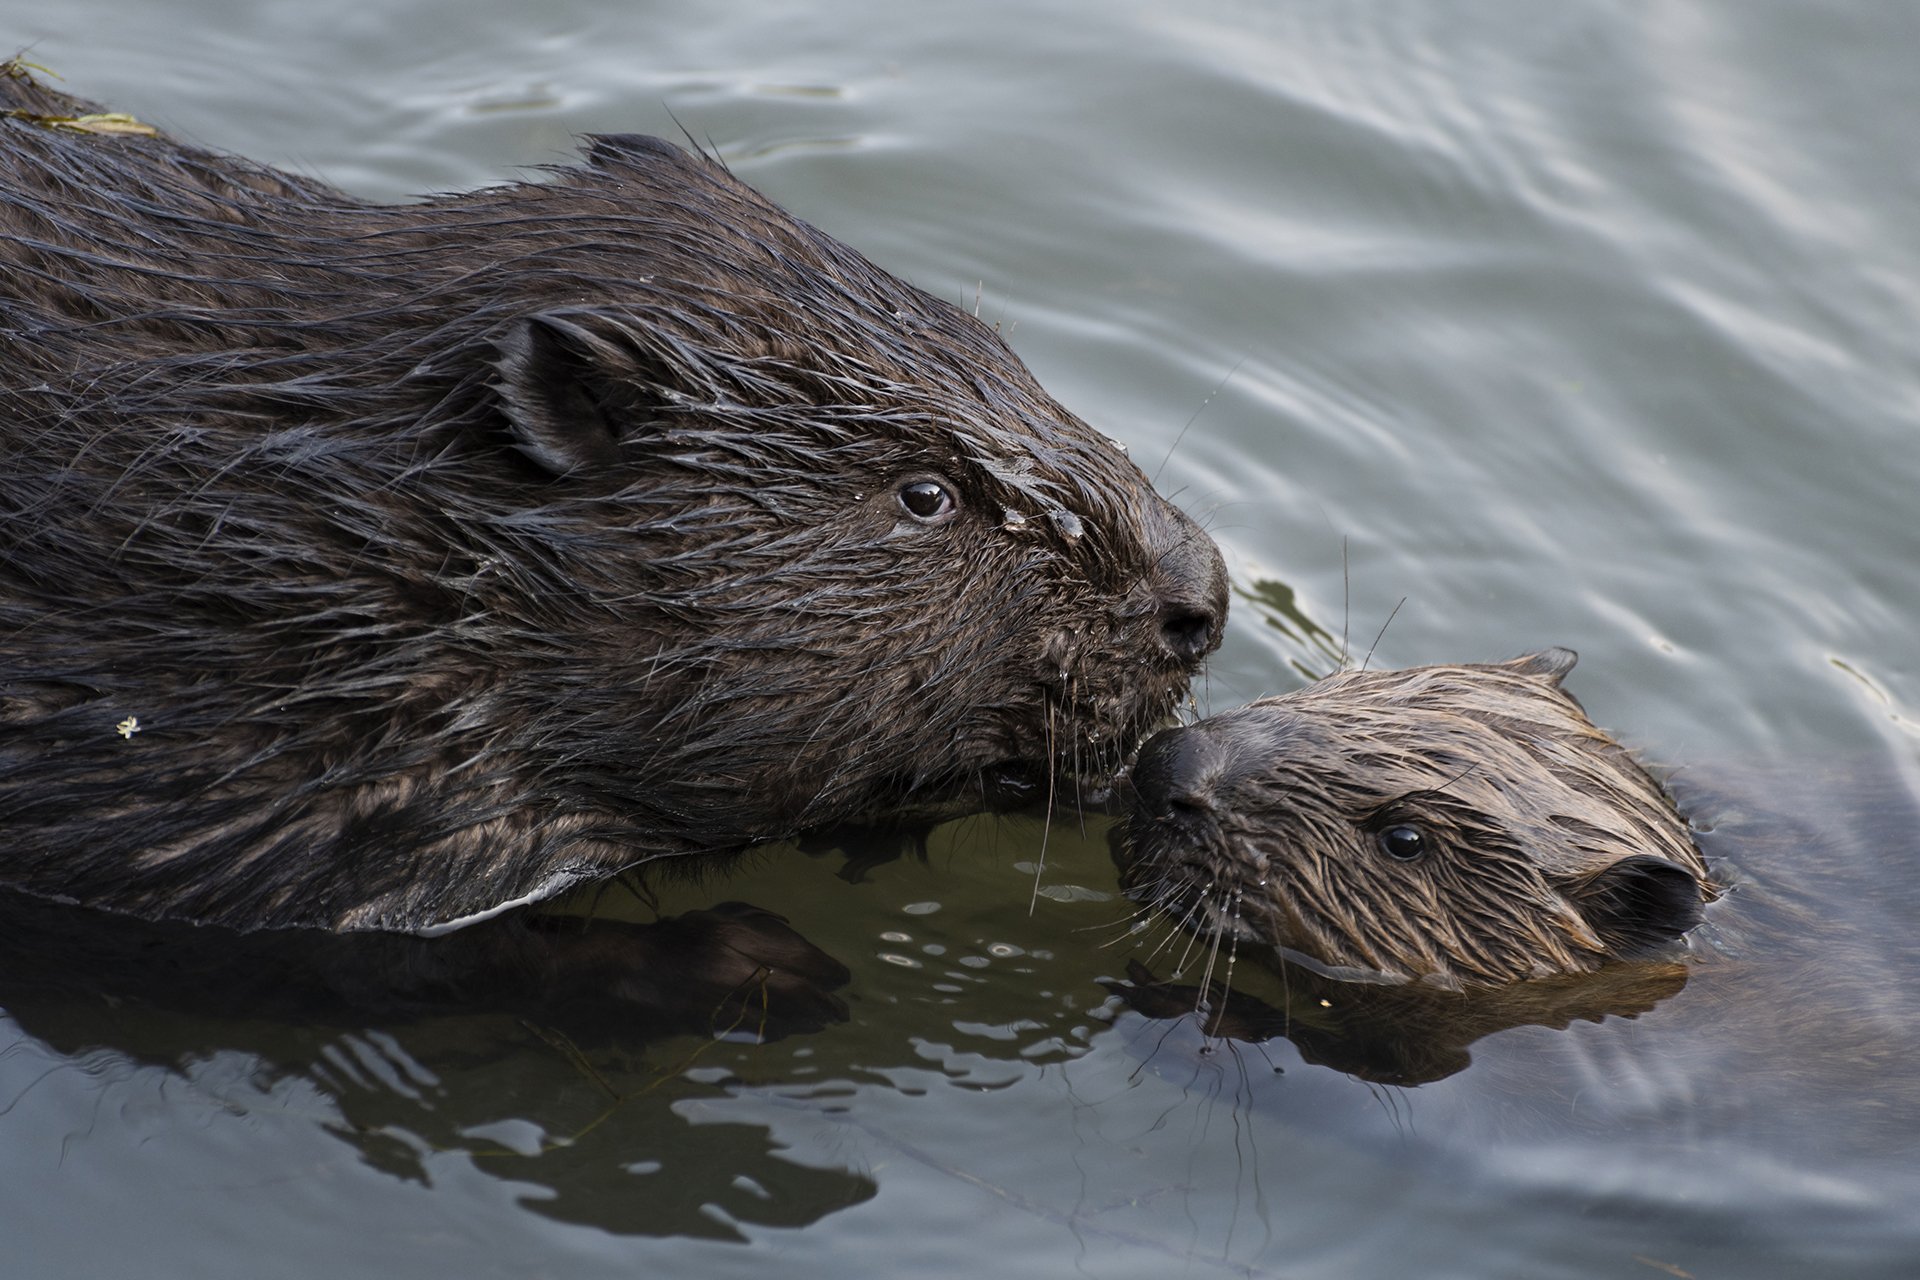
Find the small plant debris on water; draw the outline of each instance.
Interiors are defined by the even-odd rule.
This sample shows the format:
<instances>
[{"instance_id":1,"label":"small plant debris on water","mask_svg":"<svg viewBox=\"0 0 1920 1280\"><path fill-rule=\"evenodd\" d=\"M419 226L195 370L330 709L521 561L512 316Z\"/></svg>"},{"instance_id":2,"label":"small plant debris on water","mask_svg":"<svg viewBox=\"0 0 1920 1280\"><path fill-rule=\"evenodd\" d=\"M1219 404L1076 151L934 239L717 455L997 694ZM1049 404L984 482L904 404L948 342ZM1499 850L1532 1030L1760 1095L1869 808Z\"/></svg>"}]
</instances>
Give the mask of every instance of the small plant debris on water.
<instances>
[{"instance_id":1,"label":"small plant debris on water","mask_svg":"<svg viewBox=\"0 0 1920 1280\"><path fill-rule=\"evenodd\" d=\"M0 117L19 119L41 127L90 134L137 136L157 136L158 130L127 113L109 112L66 115L41 113L19 108L0 110ZM16 80L29 80L35 71L58 79L57 74L45 67L13 57L0 66L0 74Z\"/></svg>"}]
</instances>

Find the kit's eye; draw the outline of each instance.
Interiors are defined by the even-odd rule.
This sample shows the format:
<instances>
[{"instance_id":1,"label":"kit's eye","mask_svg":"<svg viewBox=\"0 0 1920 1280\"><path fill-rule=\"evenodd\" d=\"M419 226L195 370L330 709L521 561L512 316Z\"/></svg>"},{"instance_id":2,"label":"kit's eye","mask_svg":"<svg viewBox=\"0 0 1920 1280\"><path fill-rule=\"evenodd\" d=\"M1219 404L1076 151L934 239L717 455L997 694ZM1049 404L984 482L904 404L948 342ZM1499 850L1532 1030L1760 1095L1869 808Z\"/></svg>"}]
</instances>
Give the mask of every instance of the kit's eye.
<instances>
[{"instance_id":1,"label":"kit's eye","mask_svg":"<svg viewBox=\"0 0 1920 1280\"><path fill-rule=\"evenodd\" d=\"M1408 862L1416 860L1423 856L1427 849L1427 841L1423 832L1417 827L1410 824L1400 823L1385 828L1378 833L1377 840L1382 851L1395 860Z\"/></svg>"},{"instance_id":2,"label":"kit's eye","mask_svg":"<svg viewBox=\"0 0 1920 1280\"><path fill-rule=\"evenodd\" d=\"M898 487L897 495L900 506L909 516L922 523L938 523L952 516L958 509L958 501L951 488L942 481L923 478L905 482Z\"/></svg>"}]
</instances>

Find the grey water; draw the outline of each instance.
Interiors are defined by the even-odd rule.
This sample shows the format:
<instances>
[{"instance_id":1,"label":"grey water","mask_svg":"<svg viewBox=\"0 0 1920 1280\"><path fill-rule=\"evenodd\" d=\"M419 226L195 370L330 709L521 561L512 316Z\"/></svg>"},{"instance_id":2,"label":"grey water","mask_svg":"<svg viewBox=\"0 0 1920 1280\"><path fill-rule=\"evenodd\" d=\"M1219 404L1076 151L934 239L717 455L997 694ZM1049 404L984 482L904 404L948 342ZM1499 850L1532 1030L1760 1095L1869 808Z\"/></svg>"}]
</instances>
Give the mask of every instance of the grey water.
<instances>
[{"instance_id":1,"label":"grey water","mask_svg":"<svg viewBox=\"0 0 1920 1280\"><path fill-rule=\"evenodd\" d=\"M774 907L854 970L848 1024L766 1045L684 1039L633 1051L578 1045L506 1017L305 1024L75 997L0 1012L0 1274L27 1276L783 1276L1830 1277L1920 1275L1920 1044L1912 777L1920 770L1920 133L1920 8L1876 3L1318 0L913 5L617 0L0 0L0 38L83 94L182 135L387 199L501 181L568 158L581 132L692 133L754 185L890 269L994 321L1054 394L1120 440L1223 544L1237 591L1228 638L1199 691L1204 709L1298 686L1348 651L1382 665L1499 658L1557 643L1583 655L1570 683L1593 714L1659 764L1735 778L1709 802L1737 891L1699 978L1643 1016L1512 1028L1474 1043L1469 1067L1415 1086L1369 1081L1311 1060L1286 1040L1236 1045L1123 1010L1100 984L1167 935L1131 936L1099 826L974 818L938 831L929 852L844 881L832 860L773 850L721 885L673 888L677 905L737 896Z\"/></svg>"}]
</instances>

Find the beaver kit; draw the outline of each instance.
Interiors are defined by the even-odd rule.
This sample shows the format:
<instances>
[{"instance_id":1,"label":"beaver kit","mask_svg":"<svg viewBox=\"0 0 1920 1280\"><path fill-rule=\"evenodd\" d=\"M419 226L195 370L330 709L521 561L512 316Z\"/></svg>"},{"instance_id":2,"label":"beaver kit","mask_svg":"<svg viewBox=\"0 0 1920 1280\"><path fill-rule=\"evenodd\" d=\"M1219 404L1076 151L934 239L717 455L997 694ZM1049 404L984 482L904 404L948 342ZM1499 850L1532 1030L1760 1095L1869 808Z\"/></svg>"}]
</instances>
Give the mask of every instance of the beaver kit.
<instances>
[{"instance_id":1,"label":"beaver kit","mask_svg":"<svg viewBox=\"0 0 1920 1280\"><path fill-rule=\"evenodd\" d=\"M14 64L0 78L0 433L0 885L92 909L241 928L433 931L649 860L711 856L831 824L956 812L1110 773L1167 716L1220 636L1227 596L1219 553L1114 444L1048 397L994 331L780 210L713 161L648 137L592 137L583 163L532 181L390 207L117 122L109 129Z\"/></svg>"},{"instance_id":2,"label":"beaver kit","mask_svg":"<svg viewBox=\"0 0 1920 1280\"><path fill-rule=\"evenodd\" d=\"M1200 933L1267 947L1323 976L1352 981L1461 989L1588 973L1610 962L1655 954L1698 924L1714 889L1685 822L1658 783L1616 742L1593 725L1561 682L1576 660L1568 650L1551 650L1505 663L1339 672L1301 690L1159 734L1146 745L1133 772L1137 802L1115 848L1127 892Z\"/></svg>"}]
</instances>

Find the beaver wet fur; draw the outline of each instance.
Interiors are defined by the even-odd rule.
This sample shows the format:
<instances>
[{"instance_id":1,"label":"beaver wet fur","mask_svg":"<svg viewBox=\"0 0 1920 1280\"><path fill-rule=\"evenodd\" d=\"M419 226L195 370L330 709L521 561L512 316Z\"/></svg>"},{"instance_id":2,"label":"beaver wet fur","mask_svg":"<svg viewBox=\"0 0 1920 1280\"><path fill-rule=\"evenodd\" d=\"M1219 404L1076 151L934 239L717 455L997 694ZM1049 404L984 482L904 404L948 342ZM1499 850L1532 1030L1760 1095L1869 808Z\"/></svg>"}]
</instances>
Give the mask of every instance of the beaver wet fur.
<instances>
[{"instance_id":1,"label":"beaver wet fur","mask_svg":"<svg viewBox=\"0 0 1920 1280\"><path fill-rule=\"evenodd\" d=\"M91 133L69 121L95 108L48 89L14 64L0 81L0 620L0 884L92 908L235 927L432 930L649 860L726 852L821 826L981 807L998 786L1104 776L1167 716L1221 633L1227 585L1217 549L1116 446L1049 398L993 330L785 213L710 160L643 136L590 138L584 163L532 181L397 206L369 206L325 185L156 136Z\"/></svg>"},{"instance_id":2,"label":"beaver wet fur","mask_svg":"<svg viewBox=\"0 0 1920 1280\"><path fill-rule=\"evenodd\" d=\"M1560 686L1576 655L1559 648L1504 663L1340 672L1299 690L1154 736L1133 769L1137 802L1115 848L1127 892L1202 933L1265 945L1330 977L1463 988L1592 971L1611 961L1657 953L1697 924L1714 889L1685 822L1659 784L1622 746L1590 723L1577 700Z\"/></svg>"}]
</instances>

